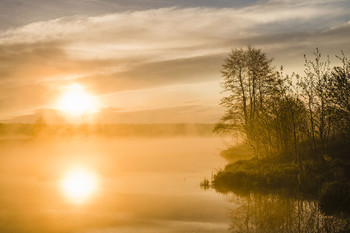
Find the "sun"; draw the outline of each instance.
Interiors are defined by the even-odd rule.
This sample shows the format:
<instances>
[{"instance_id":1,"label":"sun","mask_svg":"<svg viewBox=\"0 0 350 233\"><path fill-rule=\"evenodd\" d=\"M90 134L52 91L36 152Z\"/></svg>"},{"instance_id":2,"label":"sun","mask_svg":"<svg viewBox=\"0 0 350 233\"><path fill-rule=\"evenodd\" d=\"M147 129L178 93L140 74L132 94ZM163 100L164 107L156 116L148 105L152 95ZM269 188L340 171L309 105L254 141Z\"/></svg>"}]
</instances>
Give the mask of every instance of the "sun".
<instances>
[{"instance_id":1,"label":"sun","mask_svg":"<svg viewBox=\"0 0 350 233\"><path fill-rule=\"evenodd\" d=\"M72 85L65 87L61 97L60 98L57 105L58 109L73 116L82 116L80 115L96 112L98 109L98 105L97 98L94 96L86 92L84 87L78 84L72 84Z\"/></svg>"},{"instance_id":2,"label":"sun","mask_svg":"<svg viewBox=\"0 0 350 233\"><path fill-rule=\"evenodd\" d=\"M61 185L62 189L66 196L74 202L76 203L80 203L85 201L96 191L97 187L97 180L96 175L89 171L84 169L78 168L79 169L74 169L70 171L67 173L62 181Z\"/></svg>"}]
</instances>

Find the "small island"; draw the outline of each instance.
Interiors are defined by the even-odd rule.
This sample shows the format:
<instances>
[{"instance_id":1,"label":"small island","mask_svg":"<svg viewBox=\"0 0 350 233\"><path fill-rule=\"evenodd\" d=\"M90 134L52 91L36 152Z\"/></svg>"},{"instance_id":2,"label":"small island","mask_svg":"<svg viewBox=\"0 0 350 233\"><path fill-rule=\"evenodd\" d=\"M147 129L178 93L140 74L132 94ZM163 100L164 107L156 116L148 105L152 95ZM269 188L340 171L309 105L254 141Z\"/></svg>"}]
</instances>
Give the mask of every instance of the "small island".
<instances>
[{"instance_id":1,"label":"small island","mask_svg":"<svg viewBox=\"0 0 350 233\"><path fill-rule=\"evenodd\" d=\"M326 213L350 213L350 62L344 53L336 57L338 66L331 66L331 60L329 56L323 57L317 48L314 52L314 58L310 59L305 55L304 74L284 75L282 66L279 71L272 66L272 62L261 49L249 46L245 49L233 49L224 61L221 72L223 79L222 86L226 94L220 104L227 110L215 128L215 132L228 132L237 138L237 145L222 152L222 154L229 162L226 167L213 175L211 183L213 188L222 193L234 192L243 194L252 192L271 193L283 193L290 196L316 200L321 208Z\"/></svg>"}]
</instances>

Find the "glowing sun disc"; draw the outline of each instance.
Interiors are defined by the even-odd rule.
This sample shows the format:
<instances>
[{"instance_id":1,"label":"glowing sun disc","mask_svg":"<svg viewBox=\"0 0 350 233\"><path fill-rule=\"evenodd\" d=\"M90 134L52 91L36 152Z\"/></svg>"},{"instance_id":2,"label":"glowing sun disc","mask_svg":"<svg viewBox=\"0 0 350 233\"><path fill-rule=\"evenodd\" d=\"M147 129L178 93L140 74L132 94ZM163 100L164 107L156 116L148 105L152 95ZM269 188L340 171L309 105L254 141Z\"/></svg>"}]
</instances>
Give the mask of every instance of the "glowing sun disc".
<instances>
[{"instance_id":1,"label":"glowing sun disc","mask_svg":"<svg viewBox=\"0 0 350 233\"><path fill-rule=\"evenodd\" d=\"M60 99L59 100L57 105L58 109L63 111L74 116L79 116L83 114L96 112L98 108L97 99L92 95L86 92L83 86L77 84L73 84L73 85L66 87Z\"/></svg>"},{"instance_id":2,"label":"glowing sun disc","mask_svg":"<svg viewBox=\"0 0 350 233\"><path fill-rule=\"evenodd\" d=\"M62 181L62 187L63 191L66 195L70 199L75 202L83 202L95 192L97 188L97 181L96 176L92 173L86 170L82 169L75 169L67 173L65 177Z\"/></svg>"}]
</instances>

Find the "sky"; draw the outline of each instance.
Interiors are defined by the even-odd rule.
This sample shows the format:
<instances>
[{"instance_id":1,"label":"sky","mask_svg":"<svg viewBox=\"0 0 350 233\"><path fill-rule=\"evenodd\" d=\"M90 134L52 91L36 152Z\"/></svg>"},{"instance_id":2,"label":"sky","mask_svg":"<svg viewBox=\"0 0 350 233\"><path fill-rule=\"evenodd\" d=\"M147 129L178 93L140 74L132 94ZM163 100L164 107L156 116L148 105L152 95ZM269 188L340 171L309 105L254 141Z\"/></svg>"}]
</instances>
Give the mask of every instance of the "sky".
<instances>
[{"instance_id":1,"label":"sky","mask_svg":"<svg viewBox=\"0 0 350 233\"><path fill-rule=\"evenodd\" d=\"M312 52L318 47L323 55L329 54L332 61L336 62L335 56L342 50L350 57L350 0L316 0L304 1L294 0L242 1L218 0L214 1L204 0L130 0L126 1L116 0L54 0L0 0L0 122L34 122L40 115L53 121L57 114L56 103L64 88L72 84L79 84L99 101L99 111L93 120L104 123L216 123L224 111L219 105L221 97L221 64L232 48L244 47L250 45L260 48L273 60L276 67L284 66L286 73L296 72L303 74L304 53L311 58Z\"/></svg>"}]
</instances>

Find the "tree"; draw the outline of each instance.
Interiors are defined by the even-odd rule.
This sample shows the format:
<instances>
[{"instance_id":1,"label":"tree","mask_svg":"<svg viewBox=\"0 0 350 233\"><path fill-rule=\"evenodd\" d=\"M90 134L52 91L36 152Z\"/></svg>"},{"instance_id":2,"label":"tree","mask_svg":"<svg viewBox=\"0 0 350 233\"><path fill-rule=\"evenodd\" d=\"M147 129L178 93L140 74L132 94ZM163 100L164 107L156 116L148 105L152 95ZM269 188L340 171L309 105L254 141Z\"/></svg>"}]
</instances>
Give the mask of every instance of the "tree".
<instances>
[{"instance_id":1,"label":"tree","mask_svg":"<svg viewBox=\"0 0 350 233\"><path fill-rule=\"evenodd\" d=\"M328 142L332 131L334 136L345 133L348 139L350 134L350 61L343 55L341 59L343 66L335 67L331 71L329 57L325 60L321 60L321 54L317 48L314 53L315 59L311 61L305 57L305 76L300 76L295 74L291 77L283 75L283 69L278 73L271 65L272 61L260 50L250 46L245 49L233 49L222 65L223 88L226 95L220 103L227 109L220 124L217 125L216 130L231 130L238 131L245 137L245 141L252 147L257 158L280 154L289 155L301 164L302 154L308 154L311 158L323 161L328 151Z\"/></svg>"},{"instance_id":2,"label":"tree","mask_svg":"<svg viewBox=\"0 0 350 233\"><path fill-rule=\"evenodd\" d=\"M278 84L277 89L278 91L275 99L274 100L276 107L274 108L277 128L276 126L276 135L277 143L282 145L278 152L292 152L294 155L294 160L301 163L301 154L300 145L303 141L307 140L306 135L307 122L306 119L307 111L303 102L300 98L298 86L293 84L293 79L298 79L298 75L294 74L290 77L291 76L283 76L283 68L281 68L281 72L279 72Z\"/></svg>"},{"instance_id":3,"label":"tree","mask_svg":"<svg viewBox=\"0 0 350 233\"><path fill-rule=\"evenodd\" d=\"M236 130L242 132L246 137L248 143L254 150L257 157L263 156L268 150L269 140L266 140L270 132L267 125L271 103L272 96L275 95L275 88L277 84L275 71L271 64L273 59L267 58L266 54L259 49L249 46L245 49L240 48L233 49L224 61L221 72L223 79L222 85L224 90L228 95L221 99L221 104L227 109L222 119L222 123L217 126L216 130Z\"/></svg>"},{"instance_id":4,"label":"tree","mask_svg":"<svg viewBox=\"0 0 350 233\"><path fill-rule=\"evenodd\" d=\"M328 89L328 95L330 100L332 116L334 120L339 133L346 134L347 139L350 135L350 62L345 56L343 52L341 57L337 57L342 61L342 66L334 67L331 73L330 79L330 83Z\"/></svg>"},{"instance_id":5,"label":"tree","mask_svg":"<svg viewBox=\"0 0 350 233\"><path fill-rule=\"evenodd\" d=\"M305 57L305 76L301 76L297 84L301 87L303 100L306 104L308 111L308 116L309 128L308 132L310 145L310 151L314 157L322 158L327 149L329 131L330 133L331 124L329 116L329 111L330 107L327 93L327 89L329 85L330 69L329 56L326 61L322 61L320 52L317 48L314 53L315 59L314 61L310 60Z\"/></svg>"}]
</instances>

